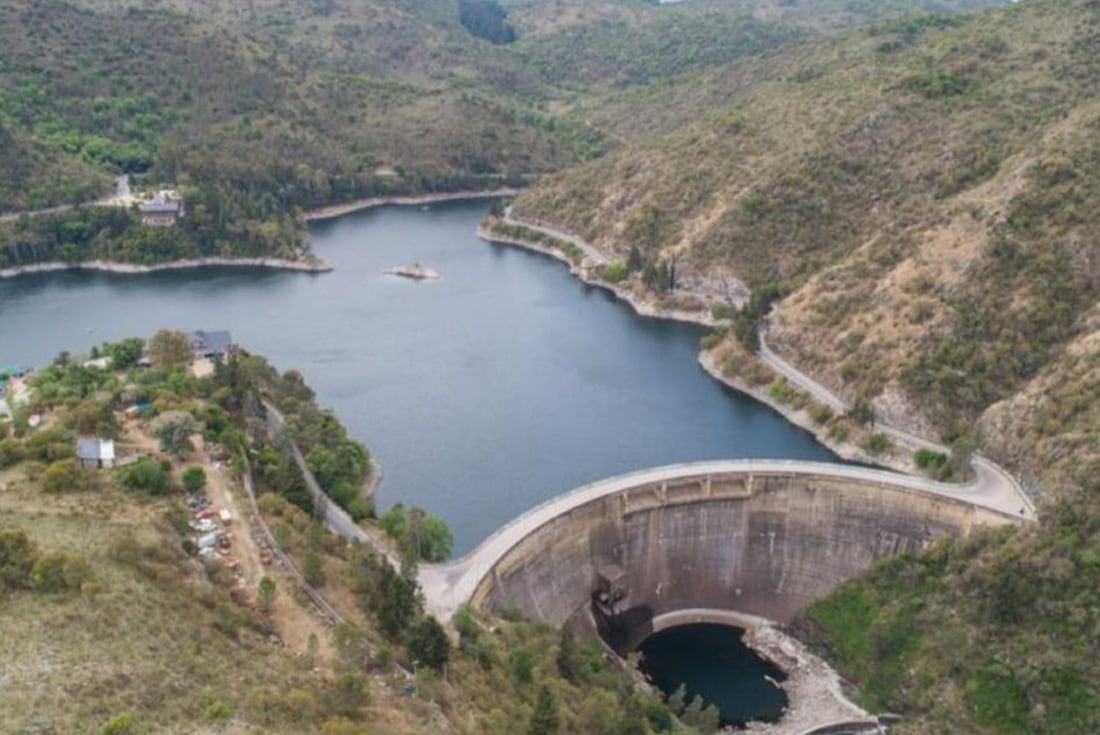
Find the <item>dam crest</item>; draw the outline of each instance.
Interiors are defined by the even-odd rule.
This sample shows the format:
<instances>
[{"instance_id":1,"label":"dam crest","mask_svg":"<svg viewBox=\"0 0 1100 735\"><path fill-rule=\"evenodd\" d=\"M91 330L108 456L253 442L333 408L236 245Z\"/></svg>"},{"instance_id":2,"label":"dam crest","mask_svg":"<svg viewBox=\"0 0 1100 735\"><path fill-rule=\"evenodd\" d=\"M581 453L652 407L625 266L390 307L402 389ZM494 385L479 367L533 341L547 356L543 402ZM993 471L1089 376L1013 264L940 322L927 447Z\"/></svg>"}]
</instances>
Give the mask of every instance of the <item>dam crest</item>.
<instances>
[{"instance_id":1,"label":"dam crest","mask_svg":"<svg viewBox=\"0 0 1100 735\"><path fill-rule=\"evenodd\" d=\"M786 624L803 609L885 556L920 550L938 536L965 537L978 527L1020 522L1020 518L974 486L953 485L871 468L785 460L740 460L680 464L623 475L587 485L542 504L502 527L467 556L448 564L422 566L419 576L429 610L445 621L465 601L491 612L513 611L554 626L570 625L582 631L608 633L603 627L618 620L627 639L636 640L653 631L653 621L672 620L677 613L694 610L725 611Z\"/></svg>"}]
</instances>

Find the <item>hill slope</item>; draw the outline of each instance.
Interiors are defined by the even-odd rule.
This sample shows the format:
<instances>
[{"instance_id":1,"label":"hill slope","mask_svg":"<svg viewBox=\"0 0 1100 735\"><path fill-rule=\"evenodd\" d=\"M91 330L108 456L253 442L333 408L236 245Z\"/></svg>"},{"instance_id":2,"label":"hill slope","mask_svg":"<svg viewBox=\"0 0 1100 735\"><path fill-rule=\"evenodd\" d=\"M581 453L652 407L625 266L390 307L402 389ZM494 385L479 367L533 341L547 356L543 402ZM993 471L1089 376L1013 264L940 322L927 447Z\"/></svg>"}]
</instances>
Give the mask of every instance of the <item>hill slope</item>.
<instances>
[{"instance_id":1,"label":"hill slope","mask_svg":"<svg viewBox=\"0 0 1100 735\"><path fill-rule=\"evenodd\" d=\"M914 18L848 34L839 41L812 41L763 65L750 60L710 75L695 98L680 90L623 101L623 121L633 106L665 107L669 100L698 111L701 118L544 181L515 203L518 217L561 225L624 257L635 245L649 261L674 261L683 283L704 282L719 272L739 277L755 290L784 294L773 322L770 343L844 395L874 398L879 415L954 440L986 426L989 449L1052 485L1072 483L1068 445L1087 453L1097 377L1084 355L1093 351L1100 280L1096 234L1097 154L1100 11L1094 3L1047 0L969 16ZM1036 408L1034 379L1067 386L1065 405ZM723 108L711 109L726 81L738 90ZM1049 454L1035 458L1022 451L1036 439Z\"/></svg>"}]
</instances>

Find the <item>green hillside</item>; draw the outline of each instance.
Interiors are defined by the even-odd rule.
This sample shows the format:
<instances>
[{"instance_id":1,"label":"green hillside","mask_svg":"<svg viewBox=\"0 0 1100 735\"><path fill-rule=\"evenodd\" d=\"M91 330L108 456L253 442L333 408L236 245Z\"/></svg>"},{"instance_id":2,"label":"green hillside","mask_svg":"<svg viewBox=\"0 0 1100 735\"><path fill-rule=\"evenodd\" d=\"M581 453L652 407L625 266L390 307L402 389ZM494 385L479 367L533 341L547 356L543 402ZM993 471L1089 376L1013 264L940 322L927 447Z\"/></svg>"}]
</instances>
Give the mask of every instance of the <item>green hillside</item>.
<instances>
[{"instance_id":1,"label":"green hillside","mask_svg":"<svg viewBox=\"0 0 1100 735\"><path fill-rule=\"evenodd\" d=\"M155 367L137 365L144 346L140 338L102 346L113 368L86 367L65 353L31 377L28 400L0 428L0 640L0 732L16 734L279 733L338 735L513 735L517 732L581 732L614 735L691 735L656 695L634 690L629 675L609 663L597 642L578 642L540 623L485 617L463 609L454 618L454 643L425 611L415 576L419 546L404 542L391 549L402 559L399 569L382 557L331 533L318 521L300 469L287 449L264 431L260 398L276 402L288 418L283 435L297 442L321 485L384 546L382 524L360 492L370 457L329 412L320 409L299 372L279 373L260 357L237 351L208 376L193 372L186 335L161 332L146 344ZM93 433L116 442L118 468L83 467L74 457L77 437ZM271 543L250 511L244 477L254 477L259 517L270 531ZM323 614L305 594L306 585L327 602ZM420 532L429 535L429 516L419 515ZM290 564L280 563L274 546L285 552ZM137 400L149 409L129 411Z\"/></svg>"},{"instance_id":2,"label":"green hillside","mask_svg":"<svg viewBox=\"0 0 1100 735\"><path fill-rule=\"evenodd\" d=\"M698 2L669 8L625 0L590 3L507 3L508 19L519 29L516 43L497 45L474 36L460 22L457 4L448 0L299 3L281 0L236 4L199 0L167 0L157 3L97 0L53 0L31 3L3 0L0 7L0 143L11 162L0 178L0 214L83 202L110 193L112 175L134 173L139 187L178 184L191 207L187 225L171 235L142 233L134 218L69 213L41 226L0 224L0 265L17 265L40 260L106 258L146 263L207 255L273 255L294 258L304 233L296 211L382 194L480 189L512 183L598 156L619 143L588 120L584 111L610 89L643 87L773 49L785 41L916 5L849 7L833 1L814 11L787 3L765 4L751 17L746 3Z\"/></svg>"}]
</instances>

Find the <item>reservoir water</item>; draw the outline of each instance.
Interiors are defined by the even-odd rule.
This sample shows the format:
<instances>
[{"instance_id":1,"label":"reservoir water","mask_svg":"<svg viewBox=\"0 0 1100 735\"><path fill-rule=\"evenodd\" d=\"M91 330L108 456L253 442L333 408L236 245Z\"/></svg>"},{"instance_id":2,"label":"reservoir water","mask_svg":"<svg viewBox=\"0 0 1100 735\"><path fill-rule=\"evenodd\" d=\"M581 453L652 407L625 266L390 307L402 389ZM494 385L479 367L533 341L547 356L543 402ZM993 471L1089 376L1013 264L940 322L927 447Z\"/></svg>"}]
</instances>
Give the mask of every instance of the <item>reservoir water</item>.
<instances>
[{"instance_id":1,"label":"reservoir water","mask_svg":"<svg viewBox=\"0 0 1100 735\"><path fill-rule=\"evenodd\" d=\"M456 556L467 551L504 522L548 498L589 481L632 470L681 461L723 458L789 458L832 461L830 452L768 408L719 385L698 368L696 358L701 328L639 317L604 291L577 282L559 262L513 247L489 244L475 237L476 224L489 206L484 202L460 202L426 207L389 207L351 215L312 227L314 250L336 268L329 274L307 274L254 269L184 270L133 276L78 272L27 275L0 281L0 364L44 364L63 349L79 352L105 340L149 335L158 328L228 329L245 348L267 356L279 369L298 368L316 391L320 404L332 408L383 465L385 477L377 500L380 508L396 502L422 506L446 519L454 532ZM440 282L412 282L381 272L416 260L442 273Z\"/></svg>"}]
</instances>

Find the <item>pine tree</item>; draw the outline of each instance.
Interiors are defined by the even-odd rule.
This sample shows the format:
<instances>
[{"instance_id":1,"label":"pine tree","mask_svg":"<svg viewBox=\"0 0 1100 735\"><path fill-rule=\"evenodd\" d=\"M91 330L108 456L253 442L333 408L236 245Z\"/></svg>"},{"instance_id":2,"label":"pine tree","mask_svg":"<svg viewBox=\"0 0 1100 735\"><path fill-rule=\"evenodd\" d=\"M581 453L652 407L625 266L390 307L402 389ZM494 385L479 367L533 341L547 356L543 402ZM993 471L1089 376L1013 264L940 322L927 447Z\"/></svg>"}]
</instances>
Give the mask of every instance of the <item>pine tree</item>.
<instances>
[{"instance_id":1,"label":"pine tree","mask_svg":"<svg viewBox=\"0 0 1100 735\"><path fill-rule=\"evenodd\" d=\"M547 685L543 685L540 689L528 731L528 735L551 735L558 732L560 724L556 701L552 692Z\"/></svg>"},{"instance_id":2,"label":"pine tree","mask_svg":"<svg viewBox=\"0 0 1100 735\"><path fill-rule=\"evenodd\" d=\"M572 631L563 626L560 633L559 647L556 659L556 663L559 674L568 681L575 683L580 674L580 665L578 661L575 642Z\"/></svg>"}]
</instances>

